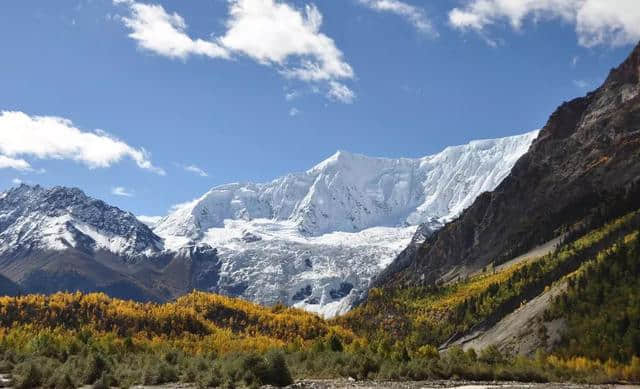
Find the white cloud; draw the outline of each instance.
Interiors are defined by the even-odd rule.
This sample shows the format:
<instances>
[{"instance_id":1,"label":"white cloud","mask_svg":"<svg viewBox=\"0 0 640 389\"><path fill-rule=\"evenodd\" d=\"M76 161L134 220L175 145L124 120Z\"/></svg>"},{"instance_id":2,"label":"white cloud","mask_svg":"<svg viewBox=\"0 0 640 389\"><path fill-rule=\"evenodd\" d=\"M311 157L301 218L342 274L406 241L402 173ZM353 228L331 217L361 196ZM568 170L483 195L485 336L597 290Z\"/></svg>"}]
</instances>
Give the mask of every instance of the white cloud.
<instances>
[{"instance_id":1,"label":"white cloud","mask_svg":"<svg viewBox=\"0 0 640 389\"><path fill-rule=\"evenodd\" d=\"M184 167L183 165L184 170L194 173L202 177L208 177L208 174L202 169L195 165L185 165Z\"/></svg>"},{"instance_id":2,"label":"white cloud","mask_svg":"<svg viewBox=\"0 0 640 389\"><path fill-rule=\"evenodd\" d=\"M300 92L299 92L295 90L293 90L286 92L285 97L286 101L290 101L294 100L300 96Z\"/></svg>"},{"instance_id":3,"label":"white cloud","mask_svg":"<svg viewBox=\"0 0 640 389\"><path fill-rule=\"evenodd\" d=\"M219 40L225 47L248 56L261 63L275 65L287 76L307 81L320 81L354 77L354 72L350 65L344 61L342 52L336 47L333 40L319 31L323 20L321 13L314 5L306 5L304 12L284 3L273 0L231 0L230 17L227 23L228 30Z\"/></svg>"},{"instance_id":4,"label":"white cloud","mask_svg":"<svg viewBox=\"0 0 640 389\"><path fill-rule=\"evenodd\" d=\"M289 112L289 116L293 117L297 116L301 113L300 110L294 107L292 108L291 108Z\"/></svg>"},{"instance_id":5,"label":"white cloud","mask_svg":"<svg viewBox=\"0 0 640 389\"><path fill-rule=\"evenodd\" d=\"M145 224L150 227L153 227L164 217L160 216L151 216L139 215L135 217L141 222Z\"/></svg>"},{"instance_id":6,"label":"white cloud","mask_svg":"<svg viewBox=\"0 0 640 389\"><path fill-rule=\"evenodd\" d=\"M123 17L124 24L131 30L130 37L138 42L140 47L166 57L186 59L189 55L198 54L214 58L231 59L232 55L248 57L261 64L273 67L285 77L306 82L323 83L329 87L329 83L336 80L353 79L354 72L332 39L320 31L323 19L322 15L315 5L308 4L302 10L277 0L229 0L229 16L225 23L227 30L223 35L208 40L194 39L187 35L185 19L176 13L170 14L159 4L144 4L131 0L113 0L117 4L126 4L130 11L129 16Z\"/></svg>"},{"instance_id":7,"label":"white cloud","mask_svg":"<svg viewBox=\"0 0 640 389\"><path fill-rule=\"evenodd\" d=\"M111 192L113 195L125 197L133 197L134 195L133 191L131 191L121 186L117 186L112 188Z\"/></svg>"},{"instance_id":8,"label":"white cloud","mask_svg":"<svg viewBox=\"0 0 640 389\"><path fill-rule=\"evenodd\" d=\"M358 0L359 3L369 8L379 12L387 12L395 14L404 18L416 28L419 32L431 35L437 35L437 33L429 19L428 19L424 10L422 9L399 0Z\"/></svg>"},{"instance_id":9,"label":"white cloud","mask_svg":"<svg viewBox=\"0 0 640 389\"><path fill-rule=\"evenodd\" d=\"M17 159L8 157L0 154L0 169L9 168L22 171L30 171L32 170L31 166L28 162L23 159ZM2 127L0 127L0 132L2 131Z\"/></svg>"},{"instance_id":10,"label":"white cloud","mask_svg":"<svg viewBox=\"0 0 640 389\"><path fill-rule=\"evenodd\" d=\"M70 120L51 116L30 116L22 112L4 111L0 113L0 166L10 167L20 170L31 170L29 163L22 159L12 159L19 157L32 157L40 159L70 159L84 164L91 168L104 168L118 162L124 158L131 158L139 167L161 175L165 174L164 170L154 166L150 160L150 154L142 148L134 148L102 131L87 132L76 128Z\"/></svg>"},{"instance_id":11,"label":"white cloud","mask_svg":"<svg viewBox=\"0 0 640 389\"><path fill-rule=\"evenodd\" d=\"M573 56L571 60L571 65L572 67L576 67L580 59L580 57L578 56Z\"/></svg>"},{"instance_id":12,"label":"white cloud","mask_svg":"<svg viewBox=\"0 0 640 389\"><path fill-rule=\"evenodd\" d=\"M333 100L342 102L348 104L352 103L355 99L356 96L354 92L345 85L335 81L330 81L330 88L327 96Z\"/></svg>"},{"instance_id":13,"label":"white cloud","mask_svg":"<svg viewBox=\"0 0 640 389\"><path fill-rule=\"evenodd\" d=\"M187 25L182 17L176 13L170 14L160 5L139 3L132 1L115 0L115 2L127 4L131 12L130 16L122 18L123 23L132 31L128 36L137 41L138 45L142 48L167 57L184 59L191 55L201 55L213 58L228 58L229 54L226 49L211 41L199 39L191 39L186 32Z\"/></svg>"},{"instance_id":14,"label":"white cloud","mask_svg":"<svg viewBox=\"0 0 640 389\"><path fill-rule=\"evenodd\" d=\"M636 43L640 38L640 2L635 0L487 0L469 0L463 8L454 8L449 14L449 21L457 29L482 31L487 27L498 23L503 20L508 21L514 29L520 30L526 18L531 18L535 21L542 19L557 19L574 24L579 43L583 46L588 47L599 45L607 45L616 46Z\"/></svg>"},{"instance_id":15,"label":"white cloud","mask_svg":"<svg viewBox=\"0 0 640 389\"><path fill-rule=\"evenodd\" d=\"M22 180L18 178L14 178L13 180L12 178L12 183L15 185L20 185L24 182Z\"/></svg>"},{"instance_id":16,"label":"white cloud","mask_svg":"<svg viewBox=\"0 0 640 389\"><path fill-rule=\"evenodd\" d=\"M587 89L590 85L591 84L587 81L583 80L573 80L573 84L578 88L583 89Z\"/></svg>"}]
</instances>

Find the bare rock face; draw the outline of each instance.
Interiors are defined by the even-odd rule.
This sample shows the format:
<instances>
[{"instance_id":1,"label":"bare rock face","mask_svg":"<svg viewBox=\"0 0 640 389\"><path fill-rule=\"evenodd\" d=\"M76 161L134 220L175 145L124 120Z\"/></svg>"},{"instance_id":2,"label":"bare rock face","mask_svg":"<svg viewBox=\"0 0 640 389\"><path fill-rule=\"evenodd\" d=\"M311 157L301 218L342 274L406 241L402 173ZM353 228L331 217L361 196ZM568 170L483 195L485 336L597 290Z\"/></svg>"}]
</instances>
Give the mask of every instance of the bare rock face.
<instances>
[{"instance_id":1,"label":"bare rock face","mask_svg":"<svg viewBox=\"0 0 640 389\"><path fill-rule=\"evenodd\" d=\"M448 224L417 247L411 247L396 260L376 281L377 286L412 285L433 282L445 274L453 274L458 267L481 268L489 263L512 257L556 236L559 228L579 221L595 208L604 205L632 208L640 205L640 44L624 63L612 70L602 86L585 96L562 104L552 115L527 153L521 157L507 177L494 191L482 194L458 219Z\"/></svg>"}]
</instances>

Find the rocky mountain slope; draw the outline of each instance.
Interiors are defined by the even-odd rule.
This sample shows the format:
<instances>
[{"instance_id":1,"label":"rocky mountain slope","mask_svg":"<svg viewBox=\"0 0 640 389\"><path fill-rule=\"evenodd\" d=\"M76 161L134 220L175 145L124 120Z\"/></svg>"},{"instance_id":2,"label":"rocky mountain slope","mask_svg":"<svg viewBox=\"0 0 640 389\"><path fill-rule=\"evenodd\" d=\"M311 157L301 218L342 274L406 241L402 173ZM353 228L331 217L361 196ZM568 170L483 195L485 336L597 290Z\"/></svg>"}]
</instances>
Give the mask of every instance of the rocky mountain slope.
<instances>
[{"instance_id":1,"label":"rocky mountain slope","mask_svg":"<svg viewBox=\"0 0 640 389\"><path fill-rule=\"evenodd\" d=\"M136 261L139 257L159 255L163 248L162 240L144 224L138 221L134 215L124 212L101 201L90 198L78 189L73 189L58 187L47 189L37 186L21 185L4 193L0 199L0 256L23 255L35 250L61 250L73 248L86 252L102 250L125 257L130 261Z\"/></svg>"},{"instance_id":2,"label":"rocky mountain slope","mask_svg":"<svg viewBox=\"0 0 640 389\"><path fill-rule=\"evenodd\" d=\"M214 250L206 247L186 247L177 252L170 253L165 251L163 241L144 224L138 221L134 215L87 196L80 189L57 187L47 189L37 186L22 185L0 194L0 273L21 286L25 293L49 293L61 290L104 291L114 296L142 300L163 300L185 293L200 284L196 281L207 276L217 263ZM204 261L197 261L199 255L204 255L212 264L201 265Z\"/></svg>"},{"instance_id":3,"label":"rocky mountain slope","mask_svg":"<svg viewBox=\"0 0 640 389\"><path fill-rule=\"evenodd\" d=\"M580 356L603 361L611 358L626 363L640 352L640 310L640 295L636 292L640 274L640 209L617 218L618 209L608 208L597 218L583 221L550 247L543 245L498 267L489 266L476 274L443 283L370 289L366 302L335 320L369 339L383 339L390 344L415 350L431 347L454 352L459 345L465 350L481 351L492 347L506 354L533 357L539 351L570 357Z\"/></svg>"},{"instance_id":4,"label":"rocky mountain slope","mask_svg":"<svg viewBox=\"0 0 640 389\"><path fill-rule=\"evenodd\" d=\"M495 188L509 172L516 160L527 150L538 131L534 131L524 135L492 140L474 141L467 145L450 147L438 154L417 159L387 159L340 152L305 172L285 176L265 184L232 184L215 187L200 198L181 206L154 226L154 232L163 238L167 249L177 250L186 245L204 243L216 248L221 264L219 282L210 291L242 297L265 304L283 302L331 316L348 310L366 289L371 278L383 270L412 239L418 226L422 224L421 232L425 236L456 216L481 193Z\"/></svg>"},{"instance_id":5,"label":"rocky mountain slope","mask_svg":"<svg viewBox=\"0 0 640 389\"><path fill-rule=\"evenodd\" d=\"M450 279L481 268L490 263L497 264L561 234L562 229L585 218L598 214L601 208L619 207L621 211L633 209L639 197L640 165L640 48L639 45L622 65L612 70L602 86L585 96L562 104L553 114L529 150L515 165L511 172L494 191L480 195L470 207L456 220L448 224L424 243L411 248L397 259L376 281L377 286L391 286L429 284L441 278Z\"/></svg>"}]
</instances>

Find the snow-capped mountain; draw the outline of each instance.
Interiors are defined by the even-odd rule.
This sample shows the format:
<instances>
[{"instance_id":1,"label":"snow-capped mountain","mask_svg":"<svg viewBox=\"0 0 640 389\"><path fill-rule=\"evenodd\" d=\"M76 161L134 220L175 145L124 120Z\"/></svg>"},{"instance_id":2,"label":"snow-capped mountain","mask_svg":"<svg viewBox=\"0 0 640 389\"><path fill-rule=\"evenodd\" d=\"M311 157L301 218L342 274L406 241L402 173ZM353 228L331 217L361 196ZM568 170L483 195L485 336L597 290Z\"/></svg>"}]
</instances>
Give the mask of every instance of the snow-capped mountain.
<instances>
[{"instance_id":1,"label":"snow-capped mountain","mask_svg":"<svg viewBox=\"0 0 640 389\"><path fill-rule=\"evenodd\" d=\"M131 214L87 196L78 189L57 187L49 189L23 185L0 194L0 272L26 292L48 293L59 290L104 291L117 297L161 301L173 298L195 288L244 298L264 304L282 302L330 316L347 311L368 287L371 279L382 272L412 240L424 237L456 216L482 192L492 190L508 175L516 161L525 153L537 135L535 131L520 136L472 142L463 146L450 147L438 154L417 159L389 159L339 152L305 172L285 176L264 184L232 184L215 187L199 199L181 205L160 221L143 217L150 227Z\"/></svg>"},{"instance_id":2,"label":"snow-capped mountain","mask_svg":"<svg viewBox=\"0 0 640 389\"><path fill-rule=\"evenodd\" d=\"M398 159L376 158L340 151L306 172L287 175L265 184L229 184L216 187L197 200L184 204L156 225L155 231L165 236L181 236L200 238L208 229L224 227L225 220L243 220L266 219L292 222L303 236L317 236L334 231L355 232L377 226L399 227L435 221L442 223L451 219L472 203L478 194L493 189L503 180L519 157L526 151L538 132L534 131L523 135L491 140L474 141L467 145L450 147L438 154L417 159Z\"/></svg>"},{"instance_id":3,"label":"snow-capped mountain","mask_svg":"<svg viewBox=\"0 0 640 389\"><path fill-rule=\"evenodd\" d=\"M232 184L215 187L199 199L181 205L155 225L154 232L163 238L166 249L175 250L198 243L205 243L216 248L221 263L219 283L211 291L239 296L268 305L280 301L331 316L346 311L366 288L371 279L385 268L411 240L418 225L427 224L422 232L438 228L458 215L475 200L480 193L493 190L508 175L516 161L526 152L539 132L535 131L523 135L491 140L474 141L466 145L445 148L441 153L416 159L374 158L340 151L306 172L287 175L265 184Z\"/></svg>"},{"instance_id":4,"label":"snow-capped mountain","mask_svg":"<svg viewBox=\"0 0 640 389\"><path fill-rule=\"evenodd\" d=\"M133 261L138 257L158 255L163 249L162 240L132 214L87 196L80 189L57 187L47 189L37 186L29 186L24 184L0 194L0 255L35 250L64 250L74 248L84 252L101 250L125 257Z\"/></svg>"},{"instance_id":5,"label":"snow-capped mountain","mask_svg":"<svg viewBox=\"0 0 640 389\"><path fill-rule=\"evenodd\" d=\"M101 291L120 298L148 301L164 301L177 297L194 289L210 289L218 286L220 264L215 249L205 244L186 245L175 251L165 250L163 240L132 214L85 195L80 189L57 187L47 189L37 186L22 185L0 194L0 276L6 277L16 284L19 289L26 293L52 293L58 291Z\"/></svg>"}]
</instances>

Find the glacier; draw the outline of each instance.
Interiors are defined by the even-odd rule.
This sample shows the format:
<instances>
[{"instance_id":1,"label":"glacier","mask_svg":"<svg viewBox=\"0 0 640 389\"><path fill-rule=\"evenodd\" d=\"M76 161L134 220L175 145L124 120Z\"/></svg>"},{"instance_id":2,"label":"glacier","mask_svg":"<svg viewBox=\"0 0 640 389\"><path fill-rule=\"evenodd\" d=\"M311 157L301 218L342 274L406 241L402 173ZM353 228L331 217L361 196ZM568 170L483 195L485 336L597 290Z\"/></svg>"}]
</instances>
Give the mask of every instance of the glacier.
<instances>
[{"instance_id":1,"label":"glacier","mask_svg":"<svg viewBox=\"0 0 640 389\"><path fill-rule=\"evenodd\" d=\"M538 134L537 130L521 135L497 139L473 141L465 145L448 147L438 154L417 158L377 158L340 151L305 172L289 174L267 183L234 183L215 187L201 197L175 207L172 212L152 225L153 232L163 239L164 250L179 251L195 245L206 244L214 247L221 262L219 282L209 291L242 297L263 304L284 303L331 317L347 312L366 290L372 278L381 272L409 243L420 225L422 231L434 231L456 217L483 192L494 190L510 172L516 162L528 149Z\"/></svg>"}]
</instances>

